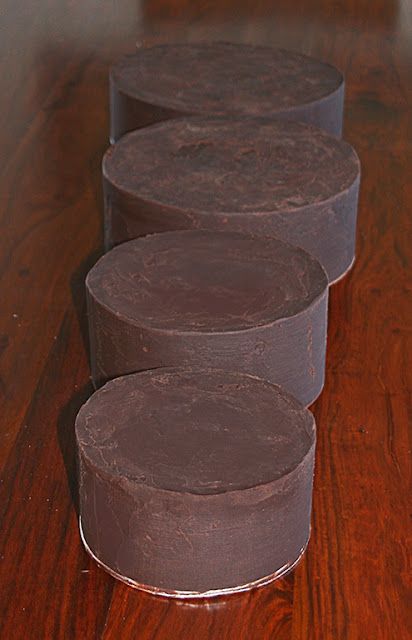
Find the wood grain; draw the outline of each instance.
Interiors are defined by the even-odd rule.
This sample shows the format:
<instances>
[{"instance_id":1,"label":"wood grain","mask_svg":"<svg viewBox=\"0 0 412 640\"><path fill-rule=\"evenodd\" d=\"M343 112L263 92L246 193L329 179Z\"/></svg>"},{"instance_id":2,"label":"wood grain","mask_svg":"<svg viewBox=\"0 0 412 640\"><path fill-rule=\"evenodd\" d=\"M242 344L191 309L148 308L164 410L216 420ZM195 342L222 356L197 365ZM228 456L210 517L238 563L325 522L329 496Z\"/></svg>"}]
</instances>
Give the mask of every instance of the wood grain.
<instances>
[{"instance_id":1,"label":"wood grain","mask_svg":"<svg viewBox=\"0 0 412 640\"><path fill-rule=\"evenodd\" d=\"M412 598L410 557L411 539L410 482L411 462L412 256L411 165L412 14L408 0L298 0L294 3L238 0L149 0L103 3L98 0L38 2L4 0L0 17L0 151L0 258L1 280L0 349L0 586L0 637L7 639L103 638L249 640L370 640L412 637L412 625L408 605ZM78 408L90 392L87 356L83 277L101 250L100 160L107 143L107 72L110 62L139 43L220 39L285 46L332 61L345 72L347 83L345 137L357 148L363 167L356 266L349 276L333 288L331 295L326 388L314 409L319 424L312 539L304 560L293 575L261 590L207 603L175 603L125 588L96 567L81 548L77 527L73 421Z\"/></svg>"}]
</instances>

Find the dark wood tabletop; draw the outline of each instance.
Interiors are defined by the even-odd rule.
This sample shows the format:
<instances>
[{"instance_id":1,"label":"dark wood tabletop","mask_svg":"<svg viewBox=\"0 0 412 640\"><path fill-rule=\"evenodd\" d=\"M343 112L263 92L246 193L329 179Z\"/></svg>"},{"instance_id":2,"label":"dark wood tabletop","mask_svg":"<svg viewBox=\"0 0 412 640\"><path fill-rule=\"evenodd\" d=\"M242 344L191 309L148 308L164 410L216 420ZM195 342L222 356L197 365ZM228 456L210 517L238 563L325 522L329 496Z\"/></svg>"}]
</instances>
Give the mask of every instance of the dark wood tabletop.
<instances>
[{"instance_id":1,"label":"dark wood tabletop","mask_svg":"<svg viewBox=\"0 0 412 640\"><path fill-rule=\"evenodd\" d=\"M411 599L411 507L410 503L412 352L412 134L411 99L412 77L412 12L409 0L252 0L122 0L118 2L97 0L3 0L0 12L0 220L1 307L0 318L0 638L5 639L46 639L267 640L367 640L412 638ZM93 563L82 548L77 527L76 464L73 424L79 407L92 391L89 378L84 275L102 251L102 206L100 162L108 141L108 66L122 53L133 51L136 44L166 41L195 41L209 39L268 44L294 49L334 63L345 72L347 82L344 137L355 146L363 163L356 264L350 274L331 289L326 387L313 408L319 426L311 543L303 560L293 574L257 591L204 602L171 601L135 591L114 580Z\"/></svg>"}]
</instances>

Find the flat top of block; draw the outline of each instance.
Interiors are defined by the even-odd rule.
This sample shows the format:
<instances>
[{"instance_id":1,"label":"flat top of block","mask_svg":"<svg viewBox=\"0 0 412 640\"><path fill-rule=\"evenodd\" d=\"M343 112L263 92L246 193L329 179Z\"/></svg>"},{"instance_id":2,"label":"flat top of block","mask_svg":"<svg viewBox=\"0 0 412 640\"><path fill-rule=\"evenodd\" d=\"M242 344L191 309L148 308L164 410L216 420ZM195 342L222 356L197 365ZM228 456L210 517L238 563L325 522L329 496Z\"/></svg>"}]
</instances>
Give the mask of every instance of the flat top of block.
<instances>
[{"instance_id":1,"label":"flat top of block","mask_svg":"<svg viewBox=\"0 0 412 640\"><path fill-rule=\"evenodd\" d=\"M245 374L225 372L170 369L158 369L115 379L96 392L81 409L76 421L76 432L80 450L89 461L101 471L114 477L166 490L202 494L212 494L248 488L274 481L295 469L303 460L315 442L315 426L312 414L301 406L294 398L276 386Z\"/></svg>"},{"instance_id":2,"label":"flat top of block","mask_svg":"<svg viewBox=\"0 0 412 640\"><path fill-rule=\"evenodd\" d=\"M112 67L111 77L124 93L142 101L176 110L185 113L212 113L219 114L230 113L242 115L270 115L294 106L314 102L336 91L343 83L342 74L333 66L300 53L267 47L232 43L218 42L214 43L161 45L142 49L131 55L124 57Z\"/></svg>"},{"instance_id":3,"label":"flat top of block","mask_svg":"<svg viewBox=\"0 0 412 640\"><path fill-rule=\"evenodd\" d=\"M359 175L359 159L349 144L307 124L263 119L244 119L197 117L171 120L133 132L125 136L106 152L103 162L103 172L108 181L142 201L180 210L228 215L239 213L289 212L332 199L349 188Z\"/></svg>"},{"instance_id":4,"label":"flat top of block","mask_svg":"<svg viewBox=\"0 0 412 640\"><path fill-rule=\"evenodd\" d=\"M196 230L171 232L148 236L119 245L100 259L88 274L86 282L89 295L113 313L139 326L173 332L224 332L244 330L266 325L302 312L326 291L328 284L326 275L318 261L303 250L273 238L252 237L245 234Z\"/></svg>"}]
</instances>

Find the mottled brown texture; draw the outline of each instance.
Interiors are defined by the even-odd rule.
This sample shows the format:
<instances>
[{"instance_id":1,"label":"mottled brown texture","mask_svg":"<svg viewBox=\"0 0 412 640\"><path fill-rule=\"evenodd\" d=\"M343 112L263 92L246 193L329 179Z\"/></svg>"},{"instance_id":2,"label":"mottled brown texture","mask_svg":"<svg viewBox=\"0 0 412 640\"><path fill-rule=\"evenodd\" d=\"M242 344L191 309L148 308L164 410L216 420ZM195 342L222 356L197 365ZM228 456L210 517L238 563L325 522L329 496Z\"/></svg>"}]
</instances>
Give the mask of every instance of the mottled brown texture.
<instances>
[{"instance_id":1,"label":"mottled brown texture","mask_svg":"<svg viewBox=\"0 0 412 640\"><path fill-rule=\"evenodd\" d=\"M80 459L80 510L83 535L92 553L114 573L138 584L170 592L204 593L221 589L234 589L291 567L300 556L308 541L315 441L315 424L312 414L279 388L257 378L237 373L195 370L163 369L119 378L108 383L83 406L76 420L76 433Z\"/></svg>"},{"instance_id":2,"label":"mottled brown texture","mask_svg":"<svg viewBox=\"0 0 412 640\"><path fill-rule=\"evenodd\" d=\"M86 282L88 301L92 377L97 386L109 379L128 373L165 366L196 365L243 371L259 376L281 385L307 406L320 394L324 379L328 288L327 277L319 263L304 251L275 239L252 237L244 234L206 231L184 231L152 235L120 245L100 259L88 274Z\"/></svg>"},{"instance_id":3,"label":"mottled brown texture","mask_svg":"<svg viewBox=\"0 0 412 640\"><path fill-rule=\"evenodd\" d=\"M281 119L301 120L318 126L337 136L341 136L344 94L344 83L342 75L335 67L296 52L225 42L165 45L141 49L137 53L126 56L113 65L110 76L111 122L111 140L115 141L128 131L181 115L197 115L202 114L248 116L275 116Z\"/></svg>"},{"instance_id":4,"label":"mottled brown texture","mask_svg":"<svg viewBox=\"0 0 412 640\"><path fill-rule=\"evenodd\" d=\"M259 235L274 235L302 247L317 257L327 272L331 283L342 276L352 265L355 254L356 224L360 169L358 157L350 145L306 124L262 119L239 120L216 118L191 118L171 121L136 131L126 136L106 152L103 162L103 178L105 194L105 234L107 247L150 233L179 229L204 228L247 232Z\"/></svg>"},{"instance_id":5,"label":"mottled brown texture","mask_svg":"<svg viewBox=\"0 0 412 640\"><path fill-rule=\"evenodd\" d=\"M411 241L412 205L410 107L412 64L410 52L411 13L406 0L294 0L218 0L123 0L117 3L98 0L21 1L5 0L1 4L0 75L1 254L0 373L0 637L9 640L395 640L412 637L410 597L410 515L412 350ZM345 136L356 147L364 167L358 219L357 258L353 271L330 291L326 385L314 408L318 429L311 543L296 572L261 589L208 602L176 602L142 593L115 581L89 558L81 545L73 493L76 489L74 415L91 392L89 364L82 331L87 332L84 275L101 251L100 159L108 141L108 69L113 60L134 49L137 40L151 42L155 35L159 40L186 41L214 38L293 48L333 63L344 71L346 82Z\"/></svg>"}]
</instances>

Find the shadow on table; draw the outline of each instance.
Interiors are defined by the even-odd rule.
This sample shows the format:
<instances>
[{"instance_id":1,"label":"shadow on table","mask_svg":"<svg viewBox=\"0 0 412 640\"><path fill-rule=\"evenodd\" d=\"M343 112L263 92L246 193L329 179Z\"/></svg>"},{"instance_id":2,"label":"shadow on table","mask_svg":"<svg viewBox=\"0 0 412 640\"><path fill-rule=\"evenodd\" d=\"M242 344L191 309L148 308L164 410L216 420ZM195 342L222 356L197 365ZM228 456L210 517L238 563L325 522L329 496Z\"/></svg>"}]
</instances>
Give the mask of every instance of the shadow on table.
<instances>
[{"instance_id":1,"label":"shadow on table","mask_svg":"<svg viewBox=\"0 0 412 640\"><path fill-rule=\"evenodd\" d=\"M72 302L75 310L80 331L85 351L89 362L90 362L90 349L87 314L86 291L85 280L88 273L97 261L103 254L103 247L95 250L83 260L73 273L70 279L70 286Z\"/></svg>"},{"instance_id":2,"label":"shadow on table","mask_svg":"<svg viewBox=\"0 0 412 640\"><path fill-rule=\"evenodd\" d=\"M77 451L74 425L77 414L81 407L95 390L90 380L86 385L74 392L69 401L62 409L58 417L57 426L59 446L63 457L67 479L72 501L78 515L79 513L78 487L77 476ZM97 249L85 258L74 272L70 280L71 297L87 358L90 362L90 353L86 304L86 298L85 279L88 272L102 253L102 249Z\"/></svg>"},{"instance_id":3,"label":"shadow on table","mask_svg":"<svg viewBox=\"0 0 412 640\"><path fill-rule=\"evenodd\" d=\"M75 432L74 426L77 413L82 405L83 405L93 392L93 384L90 382L81 389L76 391L68 402L62 409L59 415L57 423L57 432L59 445L62 455L65 467L67 482L71 497L72 502L78 516L79 514L78 477L77 466L77 450Z\"/></svg>"}]
</instances>

